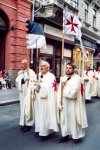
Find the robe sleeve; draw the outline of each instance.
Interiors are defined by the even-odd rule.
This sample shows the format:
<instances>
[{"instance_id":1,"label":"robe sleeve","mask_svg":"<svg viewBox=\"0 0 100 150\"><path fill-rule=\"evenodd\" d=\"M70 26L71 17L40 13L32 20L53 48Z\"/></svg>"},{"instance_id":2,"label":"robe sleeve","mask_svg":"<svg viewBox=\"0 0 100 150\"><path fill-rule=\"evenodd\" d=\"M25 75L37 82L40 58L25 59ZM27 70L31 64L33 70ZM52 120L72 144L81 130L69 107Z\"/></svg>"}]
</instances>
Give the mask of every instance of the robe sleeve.
<instances>
[{"instance_id":1,"label":"robe sleeve","mask_svg":"<svg viewBox=\"0 0 100 150\"><path fill-rule=\"evenodd\" d=\"M21 85L22 77L21 79L20 75L19 73L16 79L16 86L19 92L20 90L22 93L22 83Z\"/></svg>"},{"instance_id":2,"label":"robe sleeve","mask_svg":"<svg viewBox=\"0 0 100 150\"><path fill-rule=\"evenodd\" d=\"M100 76L98 72L95 73L95 77L97 77L100 81Z\"/></svg>"},{"instance_id":3,"label":"robe sleeve","mask_svg":"<svg viewBox=\"0 0 100 150\"><path fill-rule=\"evenodd\" d=\"M84 79L89 79L89 76L87 76L85 71L84 70L82 77Z\"/></svg>"},{"instance_id":4,"label":"robe sleeve","mask_svg":"<svg viewBox=\"0 0 100 150\"><path fill-rule=\"evenodd\" d=\"M98 77L98 75L96 71L95 76L97 79Z\"/></svg>"},{"instance_id":5,"label":"robe sleeve","mask_svg":"<svg viewBox=\"0 0 100 150\"><path fill-rule=\"evenodd\" d=\"M30 75L29 85L28 85L25 97L25 113L28 118L29 119L33 118L34 121L34 106L33 99L35 99L34 85L35 84L34 80L35 78L35 74L33 70L29 69L29 77ZM33 94L32 91L32 86L33 88Z\"/></svg>"},{"instance_id":6,"label":"robe sleeve","mask_svg":"<svg viewBox=\"0 0 100 150\"><path fill-rule=\"evenodd\" d=\"M63 92L63 96L70 99L76 99L77 97L77 92L79 87L76 81L72 79L73 80L69 80L64 88Z\"/></svg>"},{"instance_id":7,"label":"robe sleeve","mask_svg":"<svg viewBox=\"0 0 100 150\"><path fill-rule=\"evenodd\" d=\"M83 79L77 79L77 83L79 84L79 89L77 93L77 98L75 104L75 111L77 122L82 128L84 128L88 127L87 117L85 104L84 95L84 93L82 97L82 93L80 92L81 86L82 83L83 85Z\"/></svg>"},{"instance_id":8,"label":"robe sleeve","mask_svg":"<svg viewBox=\"0 0 100 150\"><path fill-rule=\"evenodd\" d=\"M34 100L36 98L36 94L34 89L35 87L36 75L34 71L30 69L30 82L29 83L31 95L32 100Z\"/></svg>"},{"instance_id":9,"label":"robe sleeve","mask_svg":"<svg viewBox=\"0 0 100 150\"><path fill-rule=\"evenodd\" d=\"M41 84L40 94L40 98L43 99L47 99L48 97L48 88L50 92L50 86L49 86L45 84Z\"/></svg>"},{"instance_id":10,"label":"robe sleeve","mask_svg":"<svg viewBox=\"0 0 100 150\"><path fill-rule=\"evenodd\" d=\"M36 98L35 86L34 83L32 87L31 85L31 94L32 100L35 100Z\"/></svg>"}]
</instances>

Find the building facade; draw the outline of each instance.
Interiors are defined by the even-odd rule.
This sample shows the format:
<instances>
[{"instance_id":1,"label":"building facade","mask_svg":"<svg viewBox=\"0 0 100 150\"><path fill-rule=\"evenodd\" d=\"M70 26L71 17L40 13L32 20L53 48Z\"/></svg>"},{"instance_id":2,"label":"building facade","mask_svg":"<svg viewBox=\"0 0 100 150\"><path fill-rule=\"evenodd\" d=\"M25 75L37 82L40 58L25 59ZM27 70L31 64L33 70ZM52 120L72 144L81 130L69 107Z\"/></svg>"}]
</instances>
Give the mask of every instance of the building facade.
<instances>
[{"instance_id":1,"label":"building facade","mask_svg":"<svg viewBox=\"0 0 100 150\"><path fill-rule=\"evenodd\" d=\"M62 50L62 35L63 17L63 11L64 1L56 0L58 1L52 1L54 0L49 1L43 0L45 1L41 1L41 2L43 6L35 15L35 21L41 23L43 26L44 27L44 31L46 39L47 47L47 51L42 49L40 49L39 54L39 61L44 60L48 61L50 64L50 70L56 75L57 81L59 81L61 74L61 68ZM65 74L66 64L68 61L72 61L73 57L73 50L75 46L75 36L71 35L65 35L64 40L64 65L63 74ZM74 13L77 13L77 10L73 7L67 3L65 2L67 6L68 10L69 10ZM35 70L36 66L36 64L34 68Z\"/></svg>"},{"instance_id":2,"label":"building facade","mask_svg":"<svg viewBox=\"0 0 100 150\"><path fill-rule=\"evenodd\" d=\"M31 7L32 1L28 0L24 1L25 0L1 0L0 3L0 70L7 70L9 73L11 80L14 85L15 81L15 80L18 70L20 70L20 63L22 59L22 58L26 58L26 52L27 54L26 47L26 14L30 19L31 17Z\"/></svg>"},{"instance_id":3,"label":"building facade","mask_svg":"<svg viewBox=\"0 0 100 150\"><path fill-rule=\"evenodd\" d=\"M80 46L79 41L76 40L76 45L73 52L73 60L76 64L76 65L79 70L79 75L81 75L81 71L82 73L86 66L86 65L90 65L92 70L95 66L96 68L94 61L94 53L96 49L96 44L99 43L100 43L100 19L99 21L100 15L100 5L99 1L91 0L74 0L73 2L73 6L76 7L77 10L79 10L77 14L82 24L82 39L88 59L88 60L85 59L82 54Z\"/></svg>"},{"instance_id":4,"label":"building facade","mask_svg":"<svg viewBox=\"0 0 100 150\"><path fill-rule=\"evenodd\" d=\"M71 59L76 66L78 70L78 74L81 75L87 64L91 66L91 69L93 69L94 63L93 57L94 55L96 44L96 43L100 43L100 32L99 28L100 24L100 3L99 1L91 0L63 0L65 1L59 0L41 0L41 4L42 3L44 7L43 8L45 9L40 10L35 17L37 18L40 17L38 16L47 18L51 21L55 21L56 23L59 19L62 20L61 17L61 16L58 12L60 11L57 9L57 5L62 12L62 9L64 4L66 5L68 10L76 15L78 15L80 22L81 20L82 28L82 39L83 43L88 59L85 59L82 52L80 45L80 42L77 40L75 40L74 48L72 49L68 48L71 50L72 54ZM67 52L65 57L67 57L68 53ZM59 16L58 18L56 17ZM61 26L61 21L60 24ZM50 22L49 25L51 24ZM56 51L57 53L57 50Z\"/></svg>"},{"instance_id":5,"label":"building facade","mask_svg":"<svg viewBox=\"0 0 100 150\"><path fill-rule=\"evenodd\" d=\"M100 5L99 1L91 0L40 0L40 3L35 0L35 4L34 11L35 9L34 20L37 22L42 24L45 32L47 46L47 50L39 49L38 57L39 61L44 60L48 61L50 64L50 71L55 74L58 81L61 75L61 69L62 47L62 35L63 13L63 7L65 3L67 10L78 16L82 24L82 38L83 44L85 48L88 59L87 61L83 55L81 50L80 43L73 35L65 35L64 42L64 69L67 61L72 61L76 65L78 70L78 74L81 75L87 64L91 66L92 70L94 65L93 60L93 56L95 51L95 47L100 41L100 19L99 21L100 13ZM37 65L36 58L37 60L36 51L37 50L29 51L26 48L26 18L28 15L28 19L32 19L32 0L1 0L0 3L0 69L4 70L8 70L10 76L13 84L17 75L18 70L20 70L20 63L23 58L26 58L26 54L31 57L27 59L31 59L32 67L36 72ZM64 73L65 75L65 68Z\"/></svg>"}]
</instances>

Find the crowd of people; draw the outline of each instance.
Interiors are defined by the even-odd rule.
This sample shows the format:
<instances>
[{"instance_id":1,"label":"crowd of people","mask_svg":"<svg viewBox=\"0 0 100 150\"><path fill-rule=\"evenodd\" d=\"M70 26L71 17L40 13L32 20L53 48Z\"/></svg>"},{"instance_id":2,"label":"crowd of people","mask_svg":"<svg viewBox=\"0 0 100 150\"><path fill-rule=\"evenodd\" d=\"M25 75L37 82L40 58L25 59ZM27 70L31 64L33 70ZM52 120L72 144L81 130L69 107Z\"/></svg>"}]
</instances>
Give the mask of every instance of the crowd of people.
<instances>
[{"instance_id":1,"label":"crowd of people","mask_svg":"<svg viewBox=\"0 0 100 150\"><path fill-rule=\"evenodd\" d=\"M0 89L11 89L11 83L10 78L7 71L3 70L5 71L0 70Z\"/></svg>"},{"instance_id":2,"label":"crowd of people","mask_svg":"<svg viewBox=\"0 0 100 150\"><path fill-rule=\"evenodd\" d=\"M82 77L84 80L85 95L85 102L87 103L91 102L91 97L93 97L100 98L100 66L99 66L97 71L94 70L93 72L90 67L91 66L86 66L86 69L83 73Z\"/></svg>"},{"instance_id":3,"label":"crowd of people","mask_svg":"<svg viewBox=\"0 0 100 150\"><path fill-rule=\"evenodd\" d=\"M60 82L58 88L57 90L57 88L55 75L53 74L49 71L50 67L49 63L43 60L40 64L40 73L36 75L34 71L28 68L27 67L27 61L25 58L21 63L21 71L18 72L18 75L16 79L16 85L18 89L19 93L20 101L20 120L19 124L21 127L22 132L26 132L30 130L33 125L35 124L35 130L36 136L40 136L44 139L48 137L51 133L60 131L61 129L62 137L61 139L60 137L59 143L65 142L66 141L70 139L70 137L75 140L78 140L85 136L85 130L88 126L86 108L85 102L86 103L91 101L91 96L96 96L100 97L100 83L99 85L100 79L100 67L98 67L98 71L91 71L90 66L86 66L86 71L84 71L82 77L79 76L75 70L75 66L71 63L70 62L66 64L66 74L64 77L60 77Z\"/></svg>"},{"instance_id":4,"label":"crowd of people","mask_svg":"<svg viewBox=\"0 0 100 150\"><path fill-rule=\"evenodd\" d=\"M84 95L84 91L82 87L83 83L84 85L82 78L75 73L74 72L75 67L72 63L68 63L66 66L66 76L60 78L60 82L57 90L57 87L55 75L50 72L50 66L48 62L44 61L43 60L40 64L40 72L37 76L33 70L27 68L27 61L25 58L21 63L21 68L22 68L18 73L18 75L16 79L16 85L19 92L20 102L20 118L19 125L21 126L20 128L22 132L26 132L30 130L35 123L35 130L36 136L39 136L44 139L46 138L54 132L58 132L60 129L62 134L62 138L59 139L59 143L65 142L66 141L70 139L71 135L72 139L76 140L80 139L85 136L85 128L88 127L86 110L85 106Z\"/></svg>"}]
</instances>

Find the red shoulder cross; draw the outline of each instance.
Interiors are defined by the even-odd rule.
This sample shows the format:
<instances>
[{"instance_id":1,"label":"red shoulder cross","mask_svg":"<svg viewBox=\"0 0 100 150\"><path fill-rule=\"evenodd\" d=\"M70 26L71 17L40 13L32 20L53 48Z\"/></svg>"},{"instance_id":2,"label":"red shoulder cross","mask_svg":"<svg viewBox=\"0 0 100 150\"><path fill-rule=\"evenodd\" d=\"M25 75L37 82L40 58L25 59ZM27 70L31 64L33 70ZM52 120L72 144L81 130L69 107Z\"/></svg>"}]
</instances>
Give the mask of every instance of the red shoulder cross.
<instances>
[{"instance_id":1,"label":"red shoulder cross","mask_svg":"<svg viewBox=\"0 0 100 150\"><path fill-rule=\"evenodd\" d=\"M87 77L88 75L88 70L86 73Z\"/></svg>"},{"instance_id":2,"label":"red shoulder cross","mask_svg":"<svg viewBox=\"0 0 100 150\"><path fill-rule=\"evenodd\" d=\"M52 87L54 87L54 92L57 91L57 87L56 80L54 80L53 84L52 82Z\"/></svg>"}]
</instances>

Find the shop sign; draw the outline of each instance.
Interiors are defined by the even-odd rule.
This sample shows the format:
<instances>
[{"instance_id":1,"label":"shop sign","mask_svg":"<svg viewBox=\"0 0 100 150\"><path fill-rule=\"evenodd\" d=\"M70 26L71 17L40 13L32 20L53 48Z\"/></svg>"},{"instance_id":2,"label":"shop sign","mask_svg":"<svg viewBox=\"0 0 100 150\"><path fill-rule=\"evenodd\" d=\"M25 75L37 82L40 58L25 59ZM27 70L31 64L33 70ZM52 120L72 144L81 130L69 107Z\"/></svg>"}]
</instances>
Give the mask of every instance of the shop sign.
<instances>
[{"instance_id":1,"label":"shop sign","mask_svg":"<svg viewBox=\"0 0 100 150\"><path fill-rule=\"evenodd\" d=\"M82 39L83 43L83 45L93 49L95 49L95 42L87 41L89 40ZM80 44L80 41L76 39L76 43L79 44Z\"/></svg>"}]
</instances>

